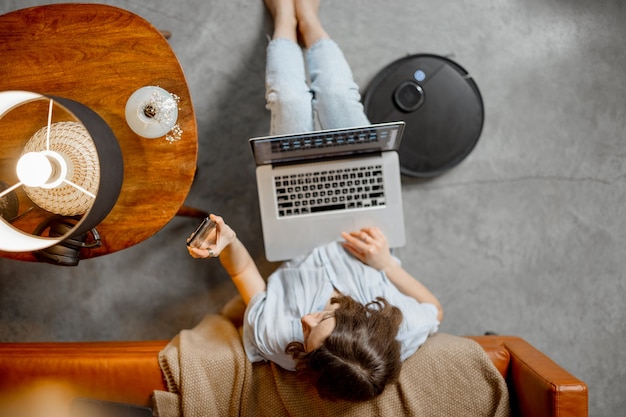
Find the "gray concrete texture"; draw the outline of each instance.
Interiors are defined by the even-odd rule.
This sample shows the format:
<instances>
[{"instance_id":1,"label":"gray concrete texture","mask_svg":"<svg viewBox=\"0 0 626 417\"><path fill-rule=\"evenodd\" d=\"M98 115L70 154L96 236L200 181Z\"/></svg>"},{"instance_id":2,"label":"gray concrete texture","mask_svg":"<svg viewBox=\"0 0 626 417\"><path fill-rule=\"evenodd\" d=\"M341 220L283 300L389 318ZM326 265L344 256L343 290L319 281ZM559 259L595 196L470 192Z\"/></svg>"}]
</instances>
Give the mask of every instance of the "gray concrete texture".
<instances>
[{"instance_id":1,"label":"gray concrete texture","mask_svg":"<svg viewBox=\"0 0 626 417\"><path fill-rule=\"evenodd\" d=\"M473 74L485 103L485 124L479 143L467 159L450 171L431 180L402 179L408 243L397 252L405 267L435 292L447 312L440 331L461 335L495 332L523 337L589 385L591 416L619 416L626 407L625 309L626 233L626 89L625 72L626 9L623 0L572 0L412 1L322 0L321 16L328 30L342 48L363 91L381 68L407 54L430 53L449 56ZM153 237L134 247L68 268L0 259L0 341L170 339L182 328L192 327L205 313L217 311L236 291L216 260L193 260L187 253L183 241L197 223L195 219L177 217ZM198 174L186 204L224 215L266 272L277 266L264 261L252 160L246 139L269 131L269 113L264 107L264 71L266 36L272 28L262 1L170 0L99 1L131 10L160 28L172 31L171 43L185 71L193 97L199 131ZM0 5L0 13L55 1L4 0Z\"/></svg>"}]
</instances>

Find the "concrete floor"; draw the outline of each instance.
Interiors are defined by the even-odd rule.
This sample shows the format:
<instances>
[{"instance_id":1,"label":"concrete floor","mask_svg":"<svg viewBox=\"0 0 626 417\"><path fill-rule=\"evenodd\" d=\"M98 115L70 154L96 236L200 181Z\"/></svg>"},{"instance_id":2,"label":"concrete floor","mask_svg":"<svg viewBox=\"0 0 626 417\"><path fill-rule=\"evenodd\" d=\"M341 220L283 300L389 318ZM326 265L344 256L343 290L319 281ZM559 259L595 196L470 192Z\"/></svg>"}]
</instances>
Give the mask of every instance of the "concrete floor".
<instances>
[{"instance_id":1,"label":"concrete floor","mask_svg":"<svg viewBox=\"0 0 626 417\"><path fill-rule=\"evenodd\" d=\"M342 47L363 90L382 67L407 54L426 52L450 56L472 73L483 95L486 117L481 139L471 155L452 171L426 182L404 177L403 186L408 243L397 252L406 267L438 295L447 314L440 331L461 335L491 331L523 337L589 385L591 416L621 416L626 405L623 389L626 379L625 327L626 261L626 92L625 69L626 8L621 0L580 0L412 1L323 0L321 13L329 31ZM181 329L193 326L205 313L216 311L236 291L216 261L190 259L182 243L197 221L177 217L152 238L123 252L81 262L78 267L68 268L0 259L0 341L169 339ZM200 143L197 179L186 203L224 215L266 271L275 266L263 261L253 164L245 139L268 131L270 114L264 109L264 49L270 26L262 1L199 0L99 0L134 11L158 27L174 32L170 41L186 73L196 109ZM3 0L0 13L55 1Z\"/></svg>"}]
</instances>

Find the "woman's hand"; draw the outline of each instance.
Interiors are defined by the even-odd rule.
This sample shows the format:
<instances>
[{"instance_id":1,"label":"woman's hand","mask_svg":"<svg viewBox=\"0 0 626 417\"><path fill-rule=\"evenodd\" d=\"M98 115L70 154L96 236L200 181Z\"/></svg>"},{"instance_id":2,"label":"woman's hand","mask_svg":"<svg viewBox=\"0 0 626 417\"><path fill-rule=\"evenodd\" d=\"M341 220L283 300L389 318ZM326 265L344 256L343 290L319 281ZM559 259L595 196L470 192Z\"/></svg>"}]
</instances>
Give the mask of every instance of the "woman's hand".
<instances>
[{"instance_id":1,"label":"woman's hand","mask_svg":"<svg viewBox=\"0 0 626 417\"><path fill-rule=\"evenodd\" d=\"M376 269L384 272L389 280L404 294L413 298L422 303L431 303L438 309L437 320L441 322L443 318L443 310L439 301L426 287L404 270L390 253L387 240L383 233L376 227L364 228L359 231L350 233L341 233L346 241L343 245L347 250L364 263Z\"/></svg>"},{"instance_id":2,"label":"woman's hand","mask_svg":"<svg viewBox=\"0 0 626 417\"><path fill-rule=\"evenodd\" d=\"M349 252L364 263L378 270L383 271L395 265L396 261L391 255L386 237L378 227L364 228L358 231L349 233L343 232L342 236L346 241L343 245Z\"/></svg>"},{"instance_id":3,"label":"woman's hand","mask_svg":"<svg viewBox=\"0 0 626 417\"><path fill-rule=\"evenodd\" d=\"M243 244L237 237L235 232L224 221L221 217L212 214L208 217L216 223L215 231L216 237L213 242L202 248L187 247L191 257L198 258L219 257L220 262L233 281L246 305L257 293L265 291L266 285L254 261Z\"/></svg>"},{"instance_id":4,"label":"woman's hand","mask_svg":"<svg viewBox=\"0 0 626 417\"><path fill-rule=\"evenodd\" d=\"M222 217L210 214L209 218L215 222L216 226L215 230L216 236L214 243L210 244L205 248L201 248L187 247L191 256L195 258L199 258L218 257L222 250L233 242L236 238L236 234L233 229L225 223Z\"/></svg>"}]
</instances>

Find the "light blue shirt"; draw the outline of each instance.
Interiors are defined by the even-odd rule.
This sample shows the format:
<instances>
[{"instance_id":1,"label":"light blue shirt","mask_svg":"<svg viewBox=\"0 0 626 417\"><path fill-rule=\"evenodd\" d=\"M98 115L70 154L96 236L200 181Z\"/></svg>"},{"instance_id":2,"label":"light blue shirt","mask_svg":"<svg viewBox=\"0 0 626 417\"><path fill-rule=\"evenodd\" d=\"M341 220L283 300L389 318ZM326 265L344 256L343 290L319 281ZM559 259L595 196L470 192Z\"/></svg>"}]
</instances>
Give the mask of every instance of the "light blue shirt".
<instances>
[{"instance_id":1,"label":"light blue shirt","mask_svg":"<svg viewBox=\"0 0 626 417\"><path fill-rule=\"evenodd\" d=\"M249 359L253 362L269 360L288 370L295 370L295 361L283 351L291 341L303 341L303 333L300 320L304 315L323 310L335 288L344 295L348 295L363 304L373 301L379 296L383 297L391 304L399 308L404 316L396 339L401 343L401 359L404 360L410 356L424 343L428 336L436 333L439 323L437 319L437 309L433 304L421 303L401 293L385 274L366 265L347 252L338 241L318 248L305 256L286 262L269 277L266 291L255 295L249 302L244 316L243 333L244 348Z\"/></svg>"}]
</instances>

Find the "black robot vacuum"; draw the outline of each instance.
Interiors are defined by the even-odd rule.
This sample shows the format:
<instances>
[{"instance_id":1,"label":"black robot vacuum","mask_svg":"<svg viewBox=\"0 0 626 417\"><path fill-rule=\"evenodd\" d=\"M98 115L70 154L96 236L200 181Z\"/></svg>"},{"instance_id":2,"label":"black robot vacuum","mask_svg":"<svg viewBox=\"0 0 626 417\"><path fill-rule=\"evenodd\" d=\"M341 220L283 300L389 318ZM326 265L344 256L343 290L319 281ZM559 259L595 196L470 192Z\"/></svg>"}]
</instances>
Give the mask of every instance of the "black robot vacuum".
<instances>
[{"instance_id":1,"label":"black robot vacuum","mask_svg":"<svg viewBox=\"0 0 626 417\"><path fill-rule=\"evenodd\" d=\"M390 64L378 73L367 88L363 98L366 114L372 123L377 123L401 120L405 121L406 126L399 152L402 174L418 177L429 177L438 175L456 166L473 150L481 134L484 118L483 101L478 87L468 72L455 62L445 57L431 54L417 54L402 58Z\"/></svg>"}]
</instances>

